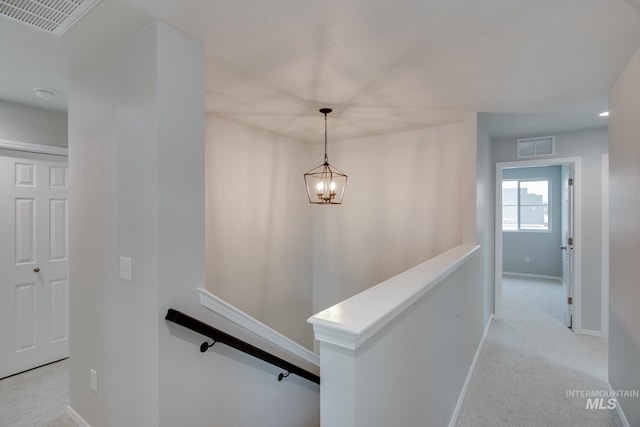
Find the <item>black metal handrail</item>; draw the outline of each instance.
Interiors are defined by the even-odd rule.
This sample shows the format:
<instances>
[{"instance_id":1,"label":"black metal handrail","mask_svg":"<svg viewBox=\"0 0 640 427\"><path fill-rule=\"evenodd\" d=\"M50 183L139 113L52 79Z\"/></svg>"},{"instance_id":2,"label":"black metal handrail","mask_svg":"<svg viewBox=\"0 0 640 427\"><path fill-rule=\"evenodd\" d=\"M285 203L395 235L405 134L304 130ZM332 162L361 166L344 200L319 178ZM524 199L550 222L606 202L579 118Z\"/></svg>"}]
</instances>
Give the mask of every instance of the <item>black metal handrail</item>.
<instances>
[{"instance_id":1,"label":"black metal handrail","mask_svg":"<svg viewBox=\"0 0 640 427\"><path fill-rule=\"evenodd\" d=\"M200 347L200 351L205 352L216 343L220 342L278 367L286 371L286 374L282 373L278 375L278 382L292 373L318 384L320 383L320 377L272 354L239 339L203 322L177 310L169 309L165 319L180 325L191 330L213 339L213 343L209 344L205 341Z\"/></svg>"}]
</instances>

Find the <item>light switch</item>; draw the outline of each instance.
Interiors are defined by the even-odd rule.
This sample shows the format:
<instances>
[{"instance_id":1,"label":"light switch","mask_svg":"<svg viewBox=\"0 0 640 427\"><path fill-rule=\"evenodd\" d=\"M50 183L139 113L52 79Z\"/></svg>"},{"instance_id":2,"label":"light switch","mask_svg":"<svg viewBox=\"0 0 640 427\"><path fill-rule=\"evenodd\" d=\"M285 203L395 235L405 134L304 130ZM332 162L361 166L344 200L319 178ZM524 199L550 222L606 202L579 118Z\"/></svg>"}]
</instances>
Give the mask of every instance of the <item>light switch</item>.
<instances>
[{"instance_id":1,"label":"light switch","mask_svg":"<svg viewBox=\"0 0 640 427\"><path fill-rule=\"evenodd\" d=\"M96 393L98 392L98 387L97 380L98 382L97 376L97 372L95 369L91 369L90 372L90 386L92 391Z\"/></svg>"},{"instance_id":2,"label":"light switch","mask_svg":"<svg viewBox=\"0 0 640 427\"><path fill-rule=\"evenodd\" d=\"M120 257L120 277L121 279L131 281L132 279L132 259L128 257Z\"/></svg>"}]
</instances>

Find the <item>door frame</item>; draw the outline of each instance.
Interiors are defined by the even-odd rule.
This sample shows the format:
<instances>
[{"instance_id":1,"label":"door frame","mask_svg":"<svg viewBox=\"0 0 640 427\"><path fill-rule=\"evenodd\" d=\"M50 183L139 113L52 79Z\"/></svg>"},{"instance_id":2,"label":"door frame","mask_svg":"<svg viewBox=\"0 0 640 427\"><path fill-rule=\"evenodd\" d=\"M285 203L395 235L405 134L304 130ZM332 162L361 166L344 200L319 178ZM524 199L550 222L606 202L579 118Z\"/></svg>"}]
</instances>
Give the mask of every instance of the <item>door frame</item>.
<instances>
[{"instance_id":1,"label":"door frame","mask_svg":"<svg viewBox=\"0 0 640 427\"><path fill-rule=\"evenodd\" d=\"M17 151L44 154L68 157L68 148L62 147L38 144L27 143L0 139L0 149L3 149Z\"/></svg>"},{"instance_id":2,"label":"door frame","mask_svg":"<svg viewBox=\"0 0 640 427\"><path fill-rule=\"evenodd\" d=\"M581 293L582 251L582 157L565 157L563 158L547 158L502 162L496 162L495 171L495 253L494 261L495 265L494 292L494 315L496 319L502 319L502 295L503 243L502 220L502 195L501 186L504 169L520 167L533 167L572 164L574 168L574 255L574 279L572 321L572 329L577 333L582 333L581 321L582 315Z\"/></svg>"},{"instance_id":3,"label":"door frame","mask_svg":"<svg viewBox=\"0 0 640 427\"><path fill-rule=\"evenodd\" d=\"M609 154L602 154L602 240L601 244L602 250L601 299L601 328L600 335L607 338L609 334L609 244Z\"/></svg>"}]
</instances>

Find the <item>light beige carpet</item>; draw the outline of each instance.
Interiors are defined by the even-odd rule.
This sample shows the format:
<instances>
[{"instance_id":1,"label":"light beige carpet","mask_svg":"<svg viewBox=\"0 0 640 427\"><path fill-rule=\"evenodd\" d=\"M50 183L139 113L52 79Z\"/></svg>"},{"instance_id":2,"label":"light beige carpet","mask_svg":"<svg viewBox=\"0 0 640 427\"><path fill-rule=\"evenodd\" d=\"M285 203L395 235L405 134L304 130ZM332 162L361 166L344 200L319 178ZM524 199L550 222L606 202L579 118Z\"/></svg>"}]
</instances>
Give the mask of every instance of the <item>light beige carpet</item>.
<instances>
[{"instance_id":1,"label":"light beige carpet","mask_svg":"<svg viewBox=\"0 0 640 427\"><path fill-rule=\"evenodd\" d=\"M567 396L572 390L607 391L607 341L603 338L575 334L564 325L564 293L561 283L551 280L530 280L506 276L503 282L503 319L493 322L475 370L456 425L460 427L535 427L539 426L556 427L589 427L622 426L615 410L603 409L587 409L587 398Z\"/></svg>"},{"instance_id":2,"label":"light beige carpet","mask_svg":"<svg viewBox=\"0 0 640 427\"><path fill-rule=\"evenodd\" d=\"M48 365L11 377L0 380L0 426L9 427L76 427L76 425L65 413L68 403L68 374L67 359L63 361Z\"/></svg>"}]
</instances>

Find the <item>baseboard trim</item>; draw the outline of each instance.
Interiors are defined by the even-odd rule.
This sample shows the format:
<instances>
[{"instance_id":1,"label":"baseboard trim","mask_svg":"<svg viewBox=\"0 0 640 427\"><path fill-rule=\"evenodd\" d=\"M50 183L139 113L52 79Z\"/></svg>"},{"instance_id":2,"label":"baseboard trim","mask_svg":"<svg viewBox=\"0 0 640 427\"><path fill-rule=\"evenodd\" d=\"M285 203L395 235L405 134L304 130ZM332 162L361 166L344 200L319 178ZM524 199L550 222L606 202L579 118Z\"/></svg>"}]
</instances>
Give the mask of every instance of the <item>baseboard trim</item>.
<instances>
[{"instance_id":1,"label":"baseboard trim","mask_svg":"<svg viewBox=\"0 0 640 427\"><path fill-rule=\"evenodd\" d=\"M557 280L562 282L562 277L558 276L543 275L524 273L520 273L503 271L503 276L523 277L524 278L531 277L529 278L544 279Z\"/></svg>"},{"instance_id":2,"label":"baseboard trim","mask_svg":"<svg viewBox=\"0 0 640 427\"><path fill-rule=\"evenodd\" d=\"M631 427L629 422L617 398L616 399L616 411L623 425L623 427ZM613 395L614 391L609 381L607 381L607 385L609 389L609 390Z\"/></svg>"},{"instance_id":3,"label":"baseboard trim","mask_svg":"<svg viewBox=\"0 0 640 427\"><path fill-rule=\"evenodd\" d=\"M67 406L66 413L79 427L91 427L89 423L80 416L71 406Z\"/></svg>"},{"instance_id":4,"label":"baseboard trim","mask_svg":"<svg viewBox=\"0 0 640 427\"><path fill-rule=\"evenodd\" d=\"M581 334L586 335L601 337L602 337L602 335L600 331L584 329L581 329L580 332Z\"/></svg>"},{"instance_id":5,"label":"baseboard trim","mask_svg":"<svg viewBox=\"0 0 640 427\"><path fill-rule=\"evenodd\" d=\"M449 427L454 427L457 421L464 399L466 396L471 379L474 372L482 350L485 344L486 338L491 325L494 319L495 319L493 314L491 314L485 328L483 335L477 349L473 360L470 367L460 394L449 424Z\"/></svg>"}]
</instances>

